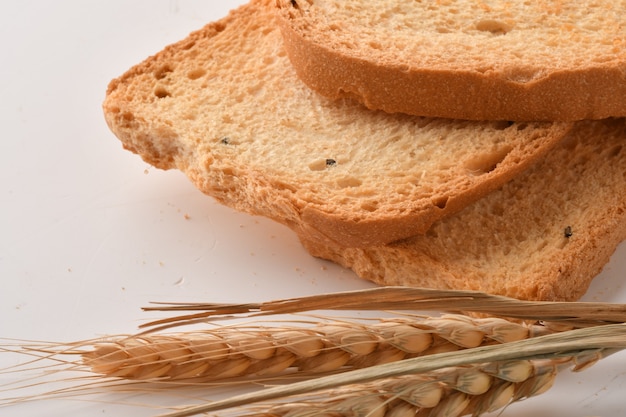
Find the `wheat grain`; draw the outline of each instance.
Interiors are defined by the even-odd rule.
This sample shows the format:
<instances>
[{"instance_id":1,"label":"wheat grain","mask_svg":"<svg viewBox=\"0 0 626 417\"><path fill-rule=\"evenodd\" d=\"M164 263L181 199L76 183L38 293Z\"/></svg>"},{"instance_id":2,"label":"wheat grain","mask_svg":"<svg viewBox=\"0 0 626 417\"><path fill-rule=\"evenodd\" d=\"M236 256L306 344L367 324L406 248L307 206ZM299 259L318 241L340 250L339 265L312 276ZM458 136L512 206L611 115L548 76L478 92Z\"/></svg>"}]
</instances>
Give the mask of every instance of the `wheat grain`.
<instances>
[{"instance_id":1,"label":"wheat grain","mask_svg":"<svg viewBox=\"0 0 626 417\"><path fill-rule=\"evenodd\" d=\"M456 417L466 415L477 416L498 410L513 402L542 394L551 387L558 372L567 367L577 368L579 364L589 365L601 358L599 352L595 350L570 357L552 359L524 360L447 368L419 375L393 377L362 384L348 385L335 390L318 393L313 397L301 399L295 402L255 408L254 414L244 414L245 416L270 417L308 417L312 416L345 417Z\"/></svg>"},{"instance_id":2,"label":"wheat grain","mask_svg":"<svg viewBox=\"0 0 626 417\"><path fill-rule=\"evenodd\" d=\"M362 368L424 355L525 339L547 331L544 327L537 325L530 326L495 318L477 319L456 315L449 315L438 318L405 318L384 319L368 324L342 321L319 323L313 327L224 327L201 332L169 334L152 334L109 340L94 344L93 348L82 355L84 363L95 373L113 377L142 380L165 379L178 381L188 379L207 381L245 376L276 376L289 368L305 373L325 373L347 368Z\"/></svg>"}]
</instances>

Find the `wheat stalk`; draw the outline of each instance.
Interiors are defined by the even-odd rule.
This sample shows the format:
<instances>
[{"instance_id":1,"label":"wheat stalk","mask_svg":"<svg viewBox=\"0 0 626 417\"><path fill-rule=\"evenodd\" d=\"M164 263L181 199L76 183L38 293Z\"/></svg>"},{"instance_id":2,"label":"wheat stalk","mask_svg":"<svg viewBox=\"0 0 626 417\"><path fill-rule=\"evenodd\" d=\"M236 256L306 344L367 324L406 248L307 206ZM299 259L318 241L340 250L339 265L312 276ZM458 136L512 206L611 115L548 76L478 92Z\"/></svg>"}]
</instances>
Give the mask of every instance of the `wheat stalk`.
<instances>
[{"instance_id":1,"label":"wheat stalk","mask_svg":"<svg viewBox=\"0 0 626 417\"><path fill-rule=\"evenodd\" d=\"M578 302L527 301L473 291L441 290L422 288L388 286L362 290L331 293L257 303L235 304L194 303L155 303L150 307L144 307L144 311L165 311L169 312L188 311L196 311L196 313L170 317L145 324L141 327L161 326L163 328L205 321L212 318L222 318L232 315L259 316L277 314L290 314L308 311L324 310L431 311L465 314L472 313L523 320L554 322L562 323L572 327L626 322L626 304Z\"/></svg>"},{"instance_id":2,"label":"wheat stalk","mask_svg":"<svg viewBox=\"0 0 626 417\"><path fill-rule=\"evenodd\" d=\"M244 414L244 417L308 417L312 416L353 417L402 417L406 416L441 417L456 417L470 414L477 416L500 409L511 403L544 393L551 388L558 372L567 367L573 366L575 370L585 369L603 357L601 351L582 352L574 356L549 359L510 361L448 368L414 376L403 376L378 380L372 383L348 385L336 390L319 393L313 398L300 399L287 404L269 404L262 408L257 406L254 414Z\"/></svg>"},{"instance_id":3,"label":"wheat stalk","mask_svg":"<svg viewBox=\"0 0 626 417\"><path fill-rule=\"evenodd\" d=\"M139 380L210 381L245 376L276 376L290 368L301 373L317 374L357 368L362 368L424 355L470 348L497 343L507 343L551 332L552 330L540 325L527 325L498 318L486 318L480 319L457 315L448 315L440 317L402 317L376 320L373 324L350 321L321 322L312 327L267 327L231 326L202 331L167 334L146 334L94 342L93 348L82 354L83 363L95 373L107 376Z\"/></svg>"}]
</instances>

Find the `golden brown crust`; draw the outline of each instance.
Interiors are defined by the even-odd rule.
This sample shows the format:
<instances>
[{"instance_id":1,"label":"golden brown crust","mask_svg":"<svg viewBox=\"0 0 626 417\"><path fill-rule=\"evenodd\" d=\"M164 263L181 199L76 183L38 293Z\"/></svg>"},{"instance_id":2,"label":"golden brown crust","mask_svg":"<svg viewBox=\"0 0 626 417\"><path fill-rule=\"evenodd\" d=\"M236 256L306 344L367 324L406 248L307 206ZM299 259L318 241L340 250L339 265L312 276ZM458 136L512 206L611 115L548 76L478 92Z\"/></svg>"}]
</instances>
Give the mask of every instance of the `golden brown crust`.
<instances>
[{"instance_id":1,"label":"golden brown crust","mask_svg":"<svg viewBox=\"0 0 626 417\"><path fill-rule=\"evenodd\" d=\"M493 71L482 72L469 68L465 70L450 70L440 65L431 67L407 67L403 64L373 60L358 55L348 56L328 45L319 43L293 22L293 13L285 6L278 11L279 23L288 55L298 75L310 88L331 99L352 98L373 109L424 116L476 120L557 121L571 121L626 116L626 62L599 63L588 67L556 70L547 75L533 81L519 82L509 79L504 74Z\"/></svg>"}]
</instances>

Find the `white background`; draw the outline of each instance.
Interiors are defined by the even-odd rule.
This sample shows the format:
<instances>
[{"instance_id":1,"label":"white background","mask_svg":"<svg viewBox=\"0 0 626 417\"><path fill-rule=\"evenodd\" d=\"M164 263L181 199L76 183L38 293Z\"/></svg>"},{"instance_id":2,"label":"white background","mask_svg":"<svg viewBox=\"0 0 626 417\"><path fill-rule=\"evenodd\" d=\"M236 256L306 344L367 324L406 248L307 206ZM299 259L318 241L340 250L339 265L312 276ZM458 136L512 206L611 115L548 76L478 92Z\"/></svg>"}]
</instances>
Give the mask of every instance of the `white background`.
<instances>
[{"instance_id":1,"label":"white background","mask_svg":"<svg viewBox=\"0 0 626 417\"><path fill-rule=\"evenodd\" d=\"M139 309L153 301L226 302L262 301L311 294L371 287L350 272L308 256L290 230L267 220L233 212L198 192L181 173L155 170L124 149L107 128L100 109L107 83L131 66L220 16L243 1L180 0L32 1L4 2L0 17L0 337L65 342L109 334L135 332L137 325L152 317ZM621 354L609 358L582 374L564 373L549 394L507 408L502 417L543 416L559 417L626 416L626 356ZM59 399L52 401L36 401L0 409L1 416L150 416L158 413L148 402L142 407L126 407L114 402ZM586 300L626 302L622 279L626 266L626 249L623 245L589 291ZM0 369L17 364L24 357L0 352ZM0 374L0 385L20 380L21 374ZM3 392L0 386L0 398L11 396L16 392Z\"/></svg>"}]
</instances>

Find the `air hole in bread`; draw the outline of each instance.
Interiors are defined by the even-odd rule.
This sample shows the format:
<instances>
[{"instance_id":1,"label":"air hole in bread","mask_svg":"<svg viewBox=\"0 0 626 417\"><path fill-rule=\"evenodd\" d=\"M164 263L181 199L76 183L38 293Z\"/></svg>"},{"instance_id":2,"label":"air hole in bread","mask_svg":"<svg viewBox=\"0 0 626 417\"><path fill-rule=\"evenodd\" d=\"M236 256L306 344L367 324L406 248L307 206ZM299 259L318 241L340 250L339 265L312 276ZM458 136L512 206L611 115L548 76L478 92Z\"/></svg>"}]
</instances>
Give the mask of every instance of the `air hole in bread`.
<instances>
[{"instance_id":1,"label":"air hole in bread","mask_svg":"<svg viewBox=\"0 0 626 417\"><path fill-rule=\"evenodd\" d=\"M276 61L276 57L274 56L266 56L268 57L263 57L263 64L267 66L268 66L275 63Z\"/></svg>"},{"instance_id":2,"label":"air hole in bread","mask_svg":"<svg viewBox=\"0 0 626 417\"><path fill-rule=\"evenodd\" d=\"M511 151L511 147L506 146L488 153L484 153L468 160L464 164L465 167L471 175L482 175L493 171L497 166L500 163L504 160Z\"/></svg>"},{"instance_id":3,"label":"air hole in bread","mask_svg":"<svg viewBox=\"0 0 626 417\"><path fill-rule=\"evenodd\" d=\"M489 19L485 19L476 23L476 29L485 32L489 32L495 35L503 35L509 32L513 27L509 24L499 20Z\"/></svg>"},{"instance_id":4,"label":"air hole in bread","mask_svg":"<svg viewBox=\"0 0 626 417\"><path fill-rule=\"evenodd\" d=\"M350 42L344 40L344 41L339 42L339 45L349 50L357 49L357 47L354 43Z\"/></svg>"},{"instance_id":5,"label":"air hole in bread","mask_svg":"<svg viewBox=\"0 0 626 417\"><path fill-rule=\"evenodd\" d=\"M365 202L361 204L361 208L366 211L371 212L375 212L378 208L378 203L374 201L370 202Z\"/></svg>"},{"instance_id":6,"label":"air hole in bread","mask_svg":"<svg viewBox=\"0 0 626 417\"><path fill-rule=\"evenodd\" d=\"M341 97L351 99L357 101L359 100L359 94L343 88L339 88L338 91L338 96ZM350 118L346 118L337 122L340 125L349 125L353 123L353 120L349 119Z\"/></svg>"},{"instance_id":7,"label":"air hole in bread","mask_svg":"<svg viewBox=\"0 0 626 417\"><path fill-rule=\"evenodd\" d=\"M154 77L158 80L164 79L167 75L173 71L171 67L167 65L165 65L160 67L154 71Z\"/></svg>"},{"instance_id":8,"label":"air hole in bread","mask_svg":"<svg viewBox=\"0 0 626 417\"><path fill-rule=\"evenodd\" d=\"M337 180L337 182L338 186L342 188L351 188L360 186L362 183L362 181L356 178L352 177L347 177Z\"/></svg>"},{"instance_id":9,"label":"air hole in bread","mask_svg":"<svg viewBox=\"0 0 626 417\"><path fill-rule=\"evenodd\" d=\"M529 125L525 123L521 123L517 125L517 129L518 131L522 131L526 129L528 126Z\"/></svg>"},{"instance_id":10,"label":"air hole in bread","mask_svg":"<svg viewBox=\"0 0 626 417\"><path fill-rule=\"evenodd\" d=\"M163 87L157 87L154 92L155 96L158 98L165 98L171 96L170 92L166 89Z\"/></svg>"},{"instance_id":11,"label":"air hole in bread","mask_svg":"<svg viewBox=\"0 0 626 417\"><path fill-rule=\"evenodd\" d=\"M616 145L611 148L608 149L605 154L606 154L607 157L612 158L613 158L619 155L621 152L623 148L623 146L621 145Z\"/></svg>"},{"instance_id":12,"label":"air hole in bread","mask_svg":"<svg viewBox=\"0 0 626 417\"><path fill-rule=\"evenodd\" d=\"M205 70L202 68L198 68L188 72L187 76L190 80L194 80L198 79L202 77L206 74L206 70Z\"/></svg>"},{"instance_id":13,"label":"air hole in bread","mask_svg":"<svg viewBox=\"0 0 626 417\"><path fill-rule=\"evenodd\" d=\"M495 122L494 127L497 130L504 130L508 128L514 124L514 122L512 121L497 121L499 122Z\"/></svg>"},{"instance_id":14,"label":"air hole in bread","mask_svg":"<svg viewBox=\"0 0 626 417\"><path fill-rule=\"evenodd\" d=\"M194 41L189 41L180 47L184 50L189 50L195 46L196 42Z\"/></svg>"},{"instance_id":15,"label":"air hole in bread","mask_svg":"<svg viewBox=\"0 0 626 417\"><path fill-rule=\"evenodd\" d=\"M445 209L446 206L448 202L449 198L448 196L441 196L434 198L432 201L433 204L440 209Z\"/></svg>"},{"instance_id":16,"label":"air hole in bread","mask_svg":"<svg viewBox=\"0 0 626 417\"><path fill-rule=\"evenodd\" d=\"M262 82L255 85L252 85L246 88L246 91L249 96L254 96L258 95L262 92L264 85Z\"/></svg>"}]
</instances>

